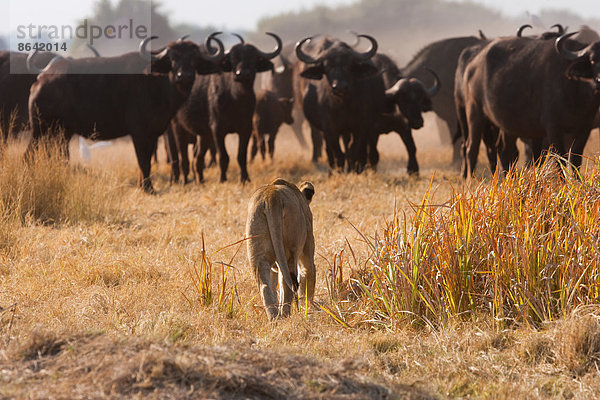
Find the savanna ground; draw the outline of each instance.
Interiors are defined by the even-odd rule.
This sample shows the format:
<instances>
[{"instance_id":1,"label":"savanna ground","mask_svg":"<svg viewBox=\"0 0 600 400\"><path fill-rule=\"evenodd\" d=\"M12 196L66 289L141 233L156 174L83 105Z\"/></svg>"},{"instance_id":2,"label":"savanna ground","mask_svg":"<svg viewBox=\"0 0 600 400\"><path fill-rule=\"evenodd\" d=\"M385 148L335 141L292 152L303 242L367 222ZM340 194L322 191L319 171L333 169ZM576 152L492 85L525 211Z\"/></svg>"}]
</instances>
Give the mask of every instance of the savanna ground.
<instances>
[{"instance_id":1,"label":"savanna ground","mask_svg":"<svg viewBox=\"0 0 600 400\"><path fill-rule=\"evenodd\" d=\"M228 138L231 160L228 183L218 184L218 168L209 168L203 185L169 185L163 151L159 152L160 164L152 166L156 196L147 195L136 189L137 170L132 145L124 140L92 152L92 163L81 162L72 143L72 162L67 166L54 160L39 161L29 173L20 161L23 142L12 143L5 152L0 173L2 220L0 228L0 397L5 398L430 398L589 398L600 394L600 309L591 301L568 298L568 312L559 318L514 318L514 323L505 323L481 309L449 317L433 305L440 300L429 298L421 317L392 317L374 305L387 295L373 292L377 301L365 299L355 278L367 274L374 253L371 245L384 236L397 215L406 219L409 233L418 206L429 191L428 208L448 205L454 194L487 189L493 180L484 158L478 171L482 179L466 187L451 164L451 148L440 144L431 119L426 130L415 133L421 170L420 178L406 176L406 152L397 134L380 139L381 162L377 172L330 176L326 168L309 163L309 150L302 150L287 130L278 137L275 163L256 161L248 167L252 183L241 186L235 156L236 136ZM324 308L298 308L291 317L273 324L267 321L253 275L247 265L244 237L247 203L253 190L279 176L296 183L309 179L317 189L312 204L316 245L317 284L316 299ZM600 147L597 131L593 133L585 154L597 163ZM597 271L600 249L590 255ZM598 230L590 233L598 244Z\"/></svg>"}]
</instances>

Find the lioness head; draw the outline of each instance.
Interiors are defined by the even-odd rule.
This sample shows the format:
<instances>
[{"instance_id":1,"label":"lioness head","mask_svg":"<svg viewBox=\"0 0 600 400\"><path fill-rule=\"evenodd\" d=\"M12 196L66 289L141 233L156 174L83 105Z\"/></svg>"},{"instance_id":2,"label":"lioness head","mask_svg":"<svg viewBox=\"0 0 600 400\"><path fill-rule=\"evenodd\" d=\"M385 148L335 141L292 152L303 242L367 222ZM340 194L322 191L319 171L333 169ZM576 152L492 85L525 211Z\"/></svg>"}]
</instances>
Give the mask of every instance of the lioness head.
<instances>
[{"instance_id":1,"label":"lioness head","mask_svg":"<svg viewBox=\"0 0 600 400\"><path fill-rule=\"evenodd\" d=\"M289 187L295 190L299 190L305 197L310 204L315 192L313 184L310 182L306 181L297 186L287 181L282 178L277 178L270 183L270 185L284 185Z\"/></svg>"}]
</instances>

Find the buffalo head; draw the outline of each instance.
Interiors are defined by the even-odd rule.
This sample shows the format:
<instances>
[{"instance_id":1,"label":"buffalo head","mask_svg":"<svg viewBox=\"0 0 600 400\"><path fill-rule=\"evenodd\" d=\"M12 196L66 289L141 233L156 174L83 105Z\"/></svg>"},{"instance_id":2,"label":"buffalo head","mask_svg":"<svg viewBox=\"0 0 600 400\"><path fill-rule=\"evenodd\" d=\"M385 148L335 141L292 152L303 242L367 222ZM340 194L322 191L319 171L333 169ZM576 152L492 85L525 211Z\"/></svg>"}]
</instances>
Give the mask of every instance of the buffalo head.
<instances>
[{"instance_id":1,"label":"buffalo head","mask_svg":"<svg viewBox=\"0 0 600 400\"><path fill-rule=\"evenodd\" d=\"M368 35L358 35L356 36L368 39L371 43L370 49L363 53L359 53L345 43L340 41L336 41L320 49L319 55L315 58L304 52L303 45L311 40L312 37L306 38L300 41L296 44L296 54L299 60L308 65L301 74L301 76L308 79L319 80L324 76L326 77L334 95L342 97L346 94L356 80L366 79L371 77L380 72L370 59L376 54L378 46L377 41L372 37Z\"/></svg>"},{"instance_id":2,"label":"buffalo head","mask_svg":"<svg viewBox=\"0 0 600 400\"><path fill-rule=\"evenodd\" d=\"M237 82L246 83L253 83L257 72L273 71L273 64L270 60L279 55L283 47L281 39L275 33L267 32L266 34L274 38L276 42L276 47L272 52L266 53L261 51L254 46L250 44L245 43L242 37L237 34L233 34L241 41L229 49L219 64L222 71L234 73L234 78ZM207 40L207 48L211 49L210 40Z\"/></svg>"},{"instance_id":3,"label":"buffalo head","mask_svg":"<svg viewBox=\"0 0 600 400\"><path fill-rule=\"evenodd\" d=\"M185 89L189 89L193 85L196 73L201 74L211 74L219 71L218 64L224 57L224 48L222 43L217 39L213 38L217 43L220 49L215 54L209 55L205 54L200 50L199 46L183 37L176 41L170 43L162 49L150 52L146 49L147 45L151 40L157 37L153 36L141 41L139 51L142 56L151 60L150 68L151 74L169 75L169 79L179 87Z\"/></svg>"},{"instance_id":4,"label":"buffalo head","mask_svg":"<svg viewBox=\"0 0 600 400\"><path fill-rule=\"evenodd\" d=\"M588 82L592 85L596 93L600 93L600 42L597 41L578 51L573 51L569 50L564 46L568 38L579 32L571 32L556 39L555 46L556 51L563 57L572 61L566 71L566 76L570 79Z\"/></svg>"},{"instance_id":5,"label":"buffalo head","mask_svg":"<svg viewBox=\"0 0 600 400\"><path fill-rule=\"evenodd\" d=\"M413 78L401 78L390 88L386 90L386 102L390 105L397 106L399 110L407 120L411 129L420 129L424 124L422 112L432 111L432 106L431 97L435 95L440 89L439 77L431 69L426 69L433 74L435 82L431 88L426 88L420 80Z\"/></svg>"}]
</instances>

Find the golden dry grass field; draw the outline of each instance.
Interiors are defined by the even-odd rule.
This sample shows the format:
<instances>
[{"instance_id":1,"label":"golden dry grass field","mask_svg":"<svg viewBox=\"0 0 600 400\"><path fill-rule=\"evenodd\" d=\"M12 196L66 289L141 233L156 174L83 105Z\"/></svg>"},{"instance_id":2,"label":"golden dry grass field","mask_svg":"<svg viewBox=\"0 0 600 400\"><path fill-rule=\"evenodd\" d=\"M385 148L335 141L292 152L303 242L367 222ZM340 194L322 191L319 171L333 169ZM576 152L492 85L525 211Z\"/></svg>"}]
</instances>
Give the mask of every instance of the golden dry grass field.
<instances>
[{"instance_id":1,"label":"golden dry grass field","mask_svg":"<svg viewBox=\"0 0 600 400\"><path fill-rule=\"evenodd\" d=\"M500 324L485 311L456 316L439 323L421 323L410 317L387 325L373 321L384 316L353 292L350 278L366 272L372 253L368 243L378 241L397 213L411 223L418 205L430 190L429 207L448 204L454 193L487 189L492 179L484 158L478 171L482 179L466 187L451 163L451 148L440 144L433 121L427 118L425 130L415 132L421 171L419 178L406 176L406 152L397 134L380 139L381 162L377 172L330 176L326 168L311 165L308 150L302 150L286 129L277 137L275 163L256 161L248 167L252 183L241 186L235 156L231 157L228 183L218 184L218 168L209 168L203 185L169 185L163 149L152 172L157 195L147 195L136 189L137 169L131 142L117 141L112 147L93 150L91 164L80 161L75 143L69 166L56 161L41 161L28 173L19 160L24 143L11 143L0 163L2 218L0 229L0 398L321 398L357 399L386 398L592 398L600 392L600 308L586 300L563 316L533 323ZM251 270L247 266L244 238L247 203L253 191L278 176L296 183L310 179L316 191L312 204L316 250L317 281L316 298L330 313L318 308L295 310L290 318L271 324L267 320ZM600 154L599 134L595 130L586 150L592 170ZM342 279L331 279L332 265L339 266L342 258ZM227 143L232 156L238 138L231 134ZM600 250L596 247L596 269Z\"/></svg>"}]
</instances>

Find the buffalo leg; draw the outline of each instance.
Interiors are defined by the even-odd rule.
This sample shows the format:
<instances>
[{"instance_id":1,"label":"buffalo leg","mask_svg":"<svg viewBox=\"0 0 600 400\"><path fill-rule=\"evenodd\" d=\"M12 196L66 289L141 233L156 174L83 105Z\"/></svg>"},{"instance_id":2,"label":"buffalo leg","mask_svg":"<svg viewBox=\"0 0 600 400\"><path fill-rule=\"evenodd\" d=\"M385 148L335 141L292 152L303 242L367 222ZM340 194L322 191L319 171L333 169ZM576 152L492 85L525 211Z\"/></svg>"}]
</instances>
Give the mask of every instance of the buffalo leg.
<instances>
[{"instance_id":1,"label":"buffalo leg","mask_svg":"<svg viewBox=\"0 0 600 400\"><path fill-rule=\"evenodd\" d=\"M216 145L219 162L220 172L220 182L224 182L227 181L227 171L229 163L229 157L225 145L225 135L227 134L217 127L213 127L212 130L213 140Z\"/></svg>"},{"instance_id":2,"label":"buffalo leg","mask_svg":"<svg viewBox=\"0 0 600 400\"><path fill-rule=\"evenodd\" d=\"M172 127L170 124L164 134L164 142L165 148L167 155L167 163L171 166L170 181L171 184L179 182L180 176L179 159L177 147Z\"/></svg>"},{"instance_id":3,"label":"buffalo leg","mask_svg":"<svg viewBox=\"0 0 600 400\"><path fill-rule=\"evenodd\" d=\"M411 129L407 127L407 129L397 132L402 140L406 148L408 157L407 170L408 175L418 175L419 171L419 167L416 156L417 149L414 140Z\"/></svg>"},{"instance_id":4,"label":"buffalo leg","mask_svg":"<svg viewBox=\"0 0 600 400\"><path fill-rule=\"evenodd\" d=\"M359 133L353 136L352 142L348 152L351 155L348 158L349 171L355 172L359 174L363 172L367 162L367 144L368 140L367 137L368 133L364 132L363 133Z\"/></svg>"},{"instance_id":5,"label":"buffalo leg","mask_svg":"<svg viewBox=\"0 0 600 400\"><path fill-rule=\"evenodd\" d=\"M368 147L367 150L369 163L373 170L376 170L378 162L379 162L379 154L377 149L377 145L379 137L379 134L373 134L370 138L368 143Z\"/></svg>"},{"instance_id":6,"label":"buffalo leg","mask_svg":"<svg viewBox=\"0 0 600 400\"><path fill-rule=\"evenodd\" d=\"M209 167L216 166L217 164L217 151L215 142L212 140L210 140L209 144L210 158Z\"/></svg>"},{"instance_id":7,"label":"buffalo leg","mask_svg":"<svg viewBox=\"0 0 600 400\"><path fill-rule=\"evenodd\" d=\"M187 184L189 180L190 167L190 163L188 149L188 142L183 140L179 147L180 161L180 165L183 177L184 184Z\"/></svg>"},{"instance_id":8,"label":"buffalo leg","mask_svg":"<svg viewBox=\"0 0 600 400\"><path fill-rule=\"evenodd\" d=\"M303 131L302 126L303 128L303 123L305 118L301 107L294 106L293 111L292 109L294 123L290 124L294 134L300 145L304 149L308 147L308 146L304 138Z\"/></svg>"},{"instance_id":9,"label":"buffalo leg","mask_svg":"<svg viewBox=\"0 0 600 400\"><path fill-rule=\"evenodd\" d=\"M260 137L259 145L261 156L263 161L265 161L266 157L266 151L265 134L263 133Z\"/></svg>"},{"instance_id":10,"label":"buffalo leg","mask_svg":"<svg viewBox=\"0 0 600 400\"><path fill-rule=\"evenodd\" d=\"M508 171L515 166L518 160L519 153L516 144L516 138L510 135L506 132L501 132L499 137L502 142L502 147L499 149L498 154L504 171Z\"/></svg>"},{"instance_id":11,"label":"buffalo leg","mask_svg":"<svg viewBox=\"0 0 600 400\"><path fill-rule=\"evenodd\" d=\"M148 135L136 134L138 135L132 135L133 142L137 158L138 163L141 173L139 184L146 193L154 193L153 185L150 178L151 162L152 157L157 140L157 137L153 137Z\"/></svg>"},{"instance_id":12,"label":"buffalo leg","mask_svg":"<svg viewBox=\"0 0 600 400\"><path fill-rule=\"evenodd\" d=\"M488 125L483 133L482 138L486 147L486 152L491 172L494 173L497 167L498 151L498 129L494 127ZM505 143L504 146L508 146L507 149L507 153L512 152L511 143ZM512 147L514 147L514 143L512 143Z\"/></svg>"},{"instance_id":13,"label":"buffalo leg","mask_svg":"<svg viewBox=\"0 0 600 400\"><path fill-rule=\"evenodd\" d=\"M466 147L465 156L466 164L465 162L466 170L462 173L467 179L471 178L476 167L480 144L485 131L488 127L488 124L482 112L474 106L467 109L468 131L469 132L467 141L465 145Z\"/></svg>"},{"instance_id":14,"label":"buffalo leg","mask_svg":"<svg viewBox=\"0 0 600 400\"><path fill-rule=\"evenodd\" d=\"M194 134L189 132L182 126L178 124L173 124L173 130L178 156L179 160L179 164L183 176L183 180L184 184L188 184L188 178L190 171L190 163L188 151L188 146L190 142L193 143L195 138Z\"/></svg>"},{"instance_id":15,"label":"buffalo leg","mask_svg":"<svg viewBox=\"0 0 600 400\"><path fill-rule=\"evenodd\" d=\"M258 134L253 133L253 134L250 139L250 161L253 162L258 152L258 141L257 136Z\"/></svg>"},{"instance_id":16,"label":"buffalo leg","mask_svg":"<svg viewBox=\"0 0 600 400\"><path fill-rule=\"evenodd\" d=\"M238 132L239 136L239 140L237 160L241 171L241 183L250 182L250 180L247 169L247 161L248 145L251 134L251 126L250 129L242 132ZM264 137L261 146L261 153L264 146ZM264 152L263 157L264 159Z\"/></svg>"},{"instance_id":17,"label":"buffalo leg","mask_svg":"<svg viewBox=\"0 0 600 400\"><path fill-rule=\"evenodd\" d=\"M211 146L212 142L213 142L210 136L206 135L198 135L196 138L196 143L194 147L194 166L193 164L194 170L195 181L198 185L203 182L203 172L205 165L205 156Z\"/></svg>"},{"instance_id":18,"label":"buffalo leg","mask_svg":"<svg viewBox=\"0 0 600 400\"><path fill-rule=\"evenodd\" d=\"M344 171L345 160L345 156L340 147L339 136L333 133L329 133L324 135L325 136L326 146L327 151L329 160L329 164L332 169L336 168L340 171Z\"/></svg>"},{"instance_id":19,"label":"buffalo leg","mask_svg":"<svg viewBox=\"0 0 600 400\"><path fill-rule=\"evenodd\" d=\"M530 142L531 150L531 156L529 161L529 165L530 164L539 160L541 156L544 149L544 148L548 148L548 145L544 143L544 140L534 139L533 138Z\"/></svg>"},{"instance_id":20,"label":"buffalo leg","mask_svg":"<svg viewBox=\"0 0 600 400\"><path fill-rule=\"evenodd\" d=\"M581 132L574 135L572 143L570 145L570 149L568 154L569 158L568 157L569 161L575 168L579 169L582 163L582 158L583 152L589 136L591 131L586 132Z\"/></svg>"},{"instance_id":21,"label":"buffalo leg","mask_svg":"<svg viewBox=\"0 0 600 400\"><path fill-rule=\"evenodd\" d=\"M268 147L268 153L271 160L272 162L274 155L274 145L277 131L269 135L268 142L267 141Z\"/></svg>"},{"instance_id":22,"label":"buffalo leg","mask_svg":"<svg viewBox=\"0 0 600 400\"><path fill-rule=\"evenodd\" d=\"M323 140L323 133L312 124L310 124L311 132L311 137L313 145L313 151L312 162L317 163L320 157L322 152ZM332 160L329 160L330 166L332 165Z\"/></svg>"}]
</instances>

